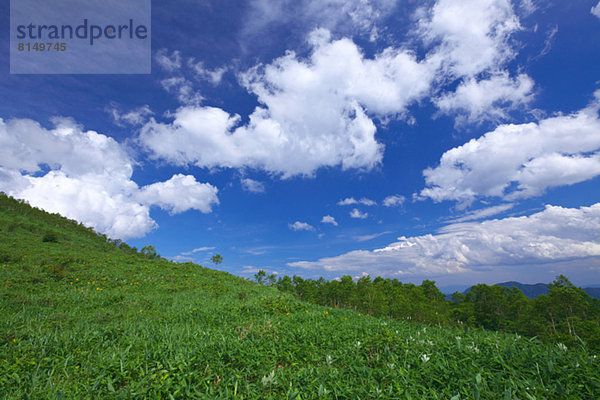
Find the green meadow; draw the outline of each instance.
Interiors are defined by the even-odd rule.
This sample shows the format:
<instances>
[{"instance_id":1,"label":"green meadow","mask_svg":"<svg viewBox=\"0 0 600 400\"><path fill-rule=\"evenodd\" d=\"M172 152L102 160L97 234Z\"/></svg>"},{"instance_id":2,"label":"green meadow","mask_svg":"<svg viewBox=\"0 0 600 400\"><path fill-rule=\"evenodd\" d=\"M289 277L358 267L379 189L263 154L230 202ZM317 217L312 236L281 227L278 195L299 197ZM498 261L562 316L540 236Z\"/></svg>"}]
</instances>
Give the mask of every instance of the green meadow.
<instances>
[{"instance_id":1,"label":"green meadow","mask_svg":"<svg viewBox=\"0 0 600 400\"><path fill-rule=\"evenodd\" d=\"M62 217L46 213L5 196L0 196L0 396L5 399L453 399L600 399L600 358L584 344L548 343L518 335L471 328L431 326L386 318L374 318L349 309L323 307L301 301L292 293L286 293L225 273L189 263L175 263L160 258L150 251L142 253Z\"/></svg>"}]
</instances>

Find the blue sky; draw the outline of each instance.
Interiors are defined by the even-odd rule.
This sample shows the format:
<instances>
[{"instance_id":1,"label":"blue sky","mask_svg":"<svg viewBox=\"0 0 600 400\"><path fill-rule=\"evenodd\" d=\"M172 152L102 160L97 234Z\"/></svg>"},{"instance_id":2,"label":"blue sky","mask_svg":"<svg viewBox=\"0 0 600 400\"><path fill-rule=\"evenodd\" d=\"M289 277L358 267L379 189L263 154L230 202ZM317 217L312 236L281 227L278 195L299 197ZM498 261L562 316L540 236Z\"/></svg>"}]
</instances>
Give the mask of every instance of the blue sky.
<instances>
[{"instance_id":1,"label":"blue sky","mask_svg":"<svg viewBox=\"0 0 600 400\"><path fill-rule=\"evenodd\" d=\"M4 34L0 56L0 190L52 212L58 212L139 248L150 243L166 258L210 265L210 256L221 253L225 261L218 268L249 278L258 270L305 277L382 276L416 283L432 278L441 286L515 280L527 283L548 282L561 272L578 284L600 283L600 5L597 1L475 0L401 1L383 0L219 1L181 0L152 3L152 74L143 75L9 75L9 38ZM9 1L0 3L0 23L9 31Z\"/></svg>"}]
</instances>

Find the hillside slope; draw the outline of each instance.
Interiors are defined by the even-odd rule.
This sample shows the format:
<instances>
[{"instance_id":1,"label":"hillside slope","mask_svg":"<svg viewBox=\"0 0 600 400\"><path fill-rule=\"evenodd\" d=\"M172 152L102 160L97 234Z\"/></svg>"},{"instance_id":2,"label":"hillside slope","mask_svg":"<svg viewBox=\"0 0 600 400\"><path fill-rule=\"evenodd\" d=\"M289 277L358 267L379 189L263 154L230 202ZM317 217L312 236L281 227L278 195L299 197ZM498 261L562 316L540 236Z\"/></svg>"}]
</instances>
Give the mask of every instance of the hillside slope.
<instances>
[{"instance_id":1,"label":"hillside slope","mask_svg":"<svg viewBox=\"0 0 600 400\"><path fill-rule=\"evenodd\" d=\"M433 327L368 317L349 310L324 308L300 302L296 298L228 274L189 263L183 264L147 258L78 224L0 195L0 392L4 399L159 398L190 399L238 398L243 399L386 399L547 398L596 399L600 393L600 359L583 348L541 345L538 340L491 332Z\"/></svg>"}]
</instances>

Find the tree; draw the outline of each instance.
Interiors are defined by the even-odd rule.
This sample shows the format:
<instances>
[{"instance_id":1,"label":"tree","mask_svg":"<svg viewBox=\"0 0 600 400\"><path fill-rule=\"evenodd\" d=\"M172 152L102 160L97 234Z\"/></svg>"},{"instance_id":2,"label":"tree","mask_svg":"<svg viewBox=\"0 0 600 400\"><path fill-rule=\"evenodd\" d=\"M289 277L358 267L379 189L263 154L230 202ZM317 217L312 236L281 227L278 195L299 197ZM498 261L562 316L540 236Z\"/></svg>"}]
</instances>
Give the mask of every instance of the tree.
<instances>
[{"instance_id":1,"label":"tree","mask_svg":"<svg viewBox=\"0 0 600 400\"><path fill-rule=\"evenodd\" d=\"M212 255L211 260L215 266L222 263L223 261L223 257L219 254L217 254L213 256Z\"/></svg>"},{"instance_id":2,"label":"tree","mask_svg":"<svg viewBox=\"0 0 600 400\"><path fill-rule=\"evenodd\" d=\"M254 277L257 283L262 284L264 281L266 276L266 272L265 271L261 269L254 275Z\"/></svg>"},{"instance_id":3,"label":"tree","mask_svg":"<svg viewBox=\"0 0 600 400\"><path fill-rule=\"evenodd\" d=\"M158 256L157 252L153 246L151 245L146 245L148 246L144 246L141 250L141 254L150 259L154 259L158 258ZM125 243L120 243L122 244L118 247L120 247Z\"/></svg>"}]
</instances>

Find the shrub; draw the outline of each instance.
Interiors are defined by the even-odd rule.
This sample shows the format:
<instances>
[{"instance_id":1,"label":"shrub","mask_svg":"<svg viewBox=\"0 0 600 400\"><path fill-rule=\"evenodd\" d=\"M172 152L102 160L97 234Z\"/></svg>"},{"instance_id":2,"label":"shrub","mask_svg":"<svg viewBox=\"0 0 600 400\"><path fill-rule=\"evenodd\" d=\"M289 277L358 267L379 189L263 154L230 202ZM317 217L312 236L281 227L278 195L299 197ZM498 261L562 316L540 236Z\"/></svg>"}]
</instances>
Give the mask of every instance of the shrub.
<instances>
[{"instance_id":1,"label":"shrub","mask_svg":"<svg viewBox=\"0 0 600 400\"><path fill-rule=\"evenodd\" d=\"M57 233L54 231L48 230L44 235L42 241L45 242L57 243L59 238L58 233Z\"/></svg>"}]
</instances>

